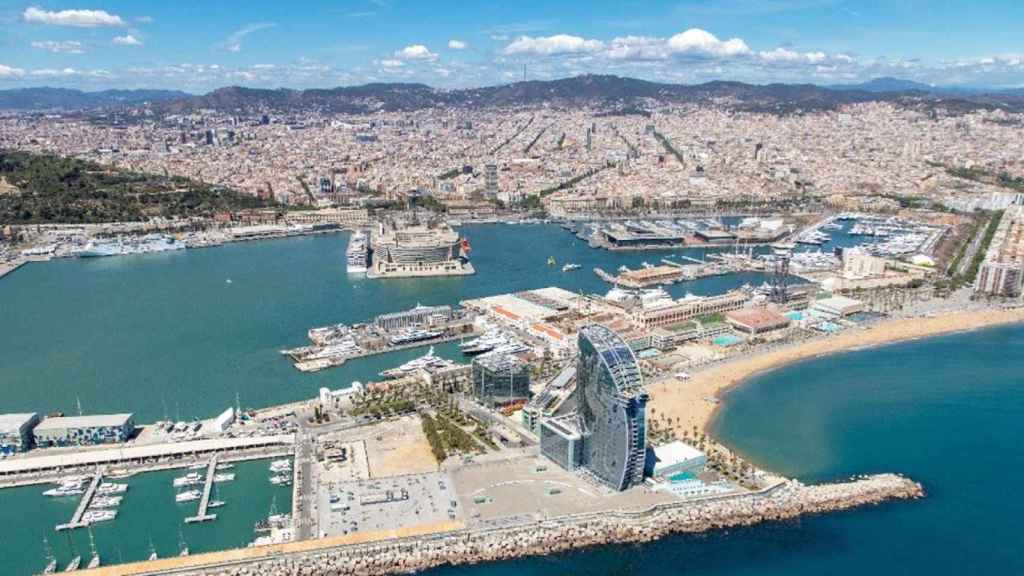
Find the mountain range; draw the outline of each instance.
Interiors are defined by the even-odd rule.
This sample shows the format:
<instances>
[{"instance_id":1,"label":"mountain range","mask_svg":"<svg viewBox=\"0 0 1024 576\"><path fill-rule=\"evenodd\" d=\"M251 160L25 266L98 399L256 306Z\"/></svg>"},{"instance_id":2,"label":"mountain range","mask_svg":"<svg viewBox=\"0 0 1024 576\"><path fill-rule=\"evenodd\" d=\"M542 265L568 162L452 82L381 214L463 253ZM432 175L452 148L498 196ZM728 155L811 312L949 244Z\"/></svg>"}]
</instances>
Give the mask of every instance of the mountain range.
<instances>
[{"instance_id":1,"label":"mountain range","mask_svg":"<svg viewBox=\"0 0 1024 576\"><path fill-rule=\"evenodd\" d=\"M1001 108L1014 111L1024 110L1024 91L995 91L943 88L895 78L879 78L860 84L820 86L812 84L772 84L760 85L726 81L716 81L692 85L661 83L609 75L586 75L547 81L525 81L502 85L466 89L444 90L417 83L374 83L356 86L306 90L224 87L199 96L171 90L112 90L89 92L58 88L30 88L0 91L0 109L35 110L57 109L78 110L146 106L163 113L181 113L204 109L249 113L259 111L287 112L312 110L341 113L366 113L376 111L405 111L436 107L509 107L545 104L560 106L598 105L610 108L649 107L664 103L713 103L739 110L779 113L833 109L844 104L871 101L888 101L907 106L927 107L940 105L948 109Z\"/></svg>"}]
</instances>

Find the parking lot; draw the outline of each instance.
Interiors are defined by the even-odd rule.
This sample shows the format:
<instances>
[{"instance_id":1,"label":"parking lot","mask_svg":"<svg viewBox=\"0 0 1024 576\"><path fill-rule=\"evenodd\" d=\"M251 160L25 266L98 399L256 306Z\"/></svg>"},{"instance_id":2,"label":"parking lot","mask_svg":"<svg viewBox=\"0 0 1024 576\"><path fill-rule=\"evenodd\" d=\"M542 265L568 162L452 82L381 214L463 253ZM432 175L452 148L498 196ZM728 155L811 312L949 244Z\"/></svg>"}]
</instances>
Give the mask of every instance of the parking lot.
<instances>
[{"instance_id":1,"label":"parking lot","mask_svg":"<svg viewBox=\"0 0 1024 576\"><path fill-rule=\"evenodd\" d=\"M322 482L319 488L318 496L319 530L326 536L395 529L462 518L461 507L449 474L436 472L347 482Z\"/></svg>"}]
</instances>

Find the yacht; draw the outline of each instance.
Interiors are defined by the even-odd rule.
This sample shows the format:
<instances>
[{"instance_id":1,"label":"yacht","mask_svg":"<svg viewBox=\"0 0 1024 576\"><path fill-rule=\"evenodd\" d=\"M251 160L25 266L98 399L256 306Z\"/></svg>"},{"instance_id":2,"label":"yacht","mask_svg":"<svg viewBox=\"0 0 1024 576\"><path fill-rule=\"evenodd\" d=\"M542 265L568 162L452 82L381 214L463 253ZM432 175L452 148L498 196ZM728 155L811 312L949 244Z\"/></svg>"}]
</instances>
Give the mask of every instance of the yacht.
<instances>
[{"instance_id":1,"label":"yacht","mask_svg":"<svg viewBox=\"0 0 1024 576\"><path fill-rule=\"evenodd\" d=\"M292 465L290 460L286 459L272 461L269 467L269 470L274 473L290 471Z\"/></svg>"},{"instance_id":2,"label":"yacht","mask_svg":"<svg viewBox=\"0 0 1024 576\"><path fill-rule=\"evenodd\" d=\"M491 351L496 347L506 344L512 339L500 331L494 331L490 331L477 338L470 340L460 344L460 349L464 355L473 355L480 354Z\"/></svg>"},{"instance_id":3,"label":"yacht","mask_svg":"<svg viewBox=\"0 0 1024 576\"><path fill-rule=\"evenodd\" d=\"M425 355L388 370L382 371L380 375L387 378L398 378L415 372L422 369L431 372L448 368L455 366L455 362L436 356L434 352L434 348L430 347L429 352Z\"/></svg>"},{"instance_id":4,"label":"yacht","mask_svg":"<svg viewBox=\"0 0 1024 576\"><path fill-rule=\"evenodd\" d=\"M367 272L369 255L368 240L367 235L361 231L356 231L351 235L346 252L347 273L352 274L361 274Z\"/></svg>"},{"instance_id":5,"label":"yacht","mask_svg":"<svg viewBox=\"0 0 1024 576\"><path fill-rule=\"evenodd\" d=\"M96 509L113 508L118 507L122 500L122 496L97 496L89 503L88 509Z\"/></svg>"},{"instance_id":6,"label":"yacht","mask_svg":"<svg viewBox=\"0 0 1024 576\"><path fill-rule=\"evenodd\" d=\"M568 263L564 265L563 264L562 271L565 272L574 271L579 269L582 267L578 264L574 263Z\"/></svg>"},{"instance_id":7,"label":"yacht","mask_svg":"<svg viewBox=\"0 0 1024 576\"><path fill-rule=\"evenodd\" d=\"M208 502L208 508L216 508L224 506L226 503L226 501L220 500L212 500Z\"/></svg>"},{"instance_id":8,"label":"yacht","mask_svg":"<svg viewBox=\"0 0 1024 576\"><path fill-rule=\"evenodd\" d=\"M216 482L229 482L235 479L235 473L220 473L215 475L213 481Z\"/></svg>"},{"instance_id":9,"label":"yacht","mask_svg":"<svg viewBox=\"0 0 1024 576\"><path fill-rule=\"evenodd\" d=\"M292 481L291 475L285 474L278 474L270 477L270 483L276 486L290 485Z\"/></svg>"},{"instance_id":10,"label":"yacht","mask_svg":"<svg viewBox=\"0 0 1024 576\"><path fill-rule=\"evenodd\" d=\"M82 521L87 524L91 524L96 522L109 521L115 519L117 515L117 510L87 510L82 517Z\"/></svg>"},{"instance_id":11,"label":"yacht","mask_svg":"<svg viewBox=\"0 0 1024 576\"><path fill-rule=\"evenodd\" d=\"M189 490L176 494L175 499L177 503L191 502L192 501L199 500L202 496L199 490Z\"/></svg>"},{"instance_id":12,"label":"yacht","mask_svg":"<svg viewBox=\"0 0 1024 576\"><path fill-rule=\"evenodd\" d=\"M172 483L174 487L181 487L197 485L203 483L203 475L196 472L192 472L184 476L175 478Z\"/></svg>"},{"instance_id":13,"label":"yacht","mask_svg":"<svg viewBox=\"0 0 1024 576\"><path fill-rule=\"evenodd\" d=\"M216 471L220 471L233 469L234 465L230 463L221 463L216 465Z\"/></svg>"},{"instance_id":14,"label":"yacht","mask_svg":"<svg viewBox=\"0 0 1024 576\"><path fill-rule=\"evenodd\" d=\"M55 497L67 497L76 496L84 494L85 489L80 487L63 486L60 487L49 489L43 492L44 496Z\"/></svg>"},{"instance_id":15,"label":"yacht","mask_svg":"<svg viewBox=\"0 0 1024 576\"><path fill-rule=\"evenodd\" d=\"M97 494L102 495L120 494L126 492L128 488L128 484L110 483L105 482L100 484L96 491Z\"/></svg>"}]
</instances>

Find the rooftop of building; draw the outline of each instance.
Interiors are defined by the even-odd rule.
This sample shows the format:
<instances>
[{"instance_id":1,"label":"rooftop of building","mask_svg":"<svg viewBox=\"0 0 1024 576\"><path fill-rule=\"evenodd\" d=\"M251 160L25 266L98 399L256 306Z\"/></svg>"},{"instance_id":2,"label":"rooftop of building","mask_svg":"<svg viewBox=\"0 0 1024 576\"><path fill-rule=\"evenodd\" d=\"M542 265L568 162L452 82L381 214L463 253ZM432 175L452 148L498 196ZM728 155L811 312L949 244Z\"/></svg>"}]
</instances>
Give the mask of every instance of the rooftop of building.
<instances>
[{"instance_id":1,"label":"rooftop of building","mask_svg":"<svg viewBox=\"0 0 1024 576\"><path fill-rule=\"evenodd\" d=\"M788 323L789 319L785 316L774 310L766 308L745 308L726 312L726 317L734 322L755 328L768 327Z\"/></svg>"},{"instance_id":2,"label":"rooftop of building","mask_svg":"<svg viewBox=\"0 0 1024 576\"><path fill-rule=\"evenodd\" d=\"M653 448L656 468L666 467L700 458L706 454L696 448L677 440Z\"/></svg>"},{"instance_id":3,"label":"rooftop of building","mask_svg":"<svg viewBox=\"0 0 1024 576\"><path fill-rule=\"evenodd\" d=\"M38 432L43 431L76 428L105 427L116 427L123 426L131 420L134 415L130 413L113 414L60 417L52 417L44 419L35 429Z\"/></svg>"},{"instance_id":4,"label":"rooftop of building","mask_svg":"<svg viewBox=\"0 0 1024 576\"><path fill-rule=\"evenodd\" d=\"M13 413L9 414L0 414L0 434L11 434L18 433L24 425L37 416L37 413Z\"/></svg>"}]
</instances>

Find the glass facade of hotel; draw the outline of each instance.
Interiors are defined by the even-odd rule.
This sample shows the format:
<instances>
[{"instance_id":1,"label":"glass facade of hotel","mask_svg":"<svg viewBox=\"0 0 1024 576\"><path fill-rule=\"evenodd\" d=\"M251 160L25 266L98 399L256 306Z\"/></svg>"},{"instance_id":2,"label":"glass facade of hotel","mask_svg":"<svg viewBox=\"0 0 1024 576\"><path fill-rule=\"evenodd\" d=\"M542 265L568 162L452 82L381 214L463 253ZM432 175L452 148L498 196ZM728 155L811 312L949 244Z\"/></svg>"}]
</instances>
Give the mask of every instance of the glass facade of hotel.
<instances>
[{"instance_id":1,"label":"glass facade of hotel","mask_svg":"<svg viewBox=\"0 0 1024 576\"><path fill-rule=\"evenodd\" d=\"M646 438L645 408L648 397L642 386L642 377L633 351L616 333L603 326L593 325L582 329L579 334L579 354L577 362L577 383L576 396L584 434L581 462L583 467L603 482L617 490L624 490L643 481Z\"/></svg>"}]
</instances>

